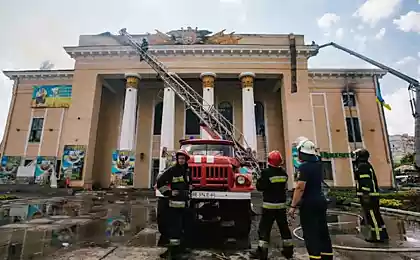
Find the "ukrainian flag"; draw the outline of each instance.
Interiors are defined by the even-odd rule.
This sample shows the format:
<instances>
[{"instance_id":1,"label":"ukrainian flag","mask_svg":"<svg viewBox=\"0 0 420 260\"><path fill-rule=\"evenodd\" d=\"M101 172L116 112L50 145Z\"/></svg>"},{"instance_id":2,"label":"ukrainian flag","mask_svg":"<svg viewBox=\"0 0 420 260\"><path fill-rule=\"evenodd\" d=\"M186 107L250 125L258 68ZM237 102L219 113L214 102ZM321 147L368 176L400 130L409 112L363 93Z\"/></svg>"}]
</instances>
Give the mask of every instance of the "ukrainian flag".
<instances>
[{"instance_id":1,"label":"ukrainian flag","mask_svg":"<svg viewBox=\"0 0 420 260\"><path fill-rule=\"evenodd\" d=\"M376 78L376 102L379 104L383 107L389 110L391 110L391 106L385 102L385 101L382 96L381 91L379 84L379 83Z\"/></svg>"}]
</instances>

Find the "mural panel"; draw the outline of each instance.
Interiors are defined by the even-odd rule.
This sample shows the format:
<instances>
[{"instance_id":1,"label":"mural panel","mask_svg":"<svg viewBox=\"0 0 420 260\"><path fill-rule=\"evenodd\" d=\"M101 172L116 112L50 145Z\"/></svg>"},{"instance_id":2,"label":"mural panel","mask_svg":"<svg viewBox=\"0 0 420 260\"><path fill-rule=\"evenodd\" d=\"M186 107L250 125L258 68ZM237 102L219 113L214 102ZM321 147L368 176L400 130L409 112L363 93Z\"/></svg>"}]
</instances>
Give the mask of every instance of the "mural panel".
<instances>
[{"instance_id":1,"label":"mural panel","mask_svg":"<svg viewBox=\"0 0 420 260\"><path fill-rule=\"evenodd\" d=\"M35 170L35 183L42 184L43 184L47 183L51 174L55 174L56 158L57 157L52 157L38 156L36 165Z\"/></svg>"},{"instance_id":2,"label":"mural panel","mask_svg":"<svg viewBox=\"0 0 420 260\"><path fill-rule=\"evenodd\" d=\"M61 171L64 178L68 177L72 180L82 180L82 177L85 159L86 147L85 145L65 145L62 160L62 164Z\"/></svg>"},{"instance_id":3,"label":"mural panel","mask_svg":"<svg viewBox=\"0 0 420 260\"><path fill-rule=\"evenodd\" d=\"M0 184L5 184L14 183L16 179L18 168L21 164L22 160L22 157L18 156L3 156L1 160L0 169Z\"/></svg>"},{"instance_id":4,"label":"mural panel","mask_svg":"<svg viewBox=\"0 0 420 260\"><path fill-rule=\"evenodd\" d=\"M70 107L71 103L72 93L72 85L42 85L40 86L33 86L33 90L31 106L38 108L66 108Z\"/></svg>"},{"instance_id":5,"label":"mural panel","mask_svg":"<svg viewBox=\"0 0 420 260\"><path fill-rule=\"evenodd\" d=\"M135 162L135 153L131 151L127 150L115 150L113 153L112 160L111 183L112 186L119 187L125 187L133 185L133 181Z\"/></svg>"}]
</instances>

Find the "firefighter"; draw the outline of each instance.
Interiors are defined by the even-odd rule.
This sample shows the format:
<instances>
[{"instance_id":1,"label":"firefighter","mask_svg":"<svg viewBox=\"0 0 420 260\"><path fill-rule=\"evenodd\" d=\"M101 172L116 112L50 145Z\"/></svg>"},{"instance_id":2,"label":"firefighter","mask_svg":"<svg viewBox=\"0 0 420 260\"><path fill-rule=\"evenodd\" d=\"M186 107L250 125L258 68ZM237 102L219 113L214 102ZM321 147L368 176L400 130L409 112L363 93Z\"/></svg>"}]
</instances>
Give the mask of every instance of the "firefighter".
<instances>
[{"instance_id":1,"label":"firefighter","mask_svg":"<svg viewBox=\"0 0 420 260\"><path fill-rule=\"evenodd\" d=\"M332 246L327 223L327 201L322 191L323 173L322 164L317 155L315 144L307 138L298 141L297 148L299 161L301 162L298 168L298 177L289 213L293 217L297 207L300 206L300 222L302 229L306 247L309 254L309 259L333 259L333 255Z\"/></svg>"},{"instance_id":2,"label":"firefighter","mask_svg":"<svg viewBox=\"0 0 420 260\"><path fill-rule=\"evenodd\" d=\"M286 171L281 166L283 162L281 154L279 151L274 150L268 154L268 168L262 170L261 175L257 182L256 186L257 190L263 192L262 216L259 225L259 242L257 250L252 254L254 258L264 259L268 259L268 248L272 226L275 220L277 224L283 241L282 255L287 259L291 259L293 256L293 248L292 237L287 218L287 209L286 204L287 194L287 183L288 177Z\"/></svg>"},{"instance_id":3,"label":"firefighter","mask_svg":"<svg viewBox=\"0 0 420 260\"><path fill-rule=\"evenodd\" d=\"M369 161L370 153L365 149L359 149L354 152L355 160L354 170L356 183L356 191L361 203L364 217L364 225L363 229L366 241L373 242L385 242L389 239L385 224L380 212L379 201L379 189L375 172Z\"/></svg>"},{"instance_id":4,"label":"firefighter","mask_svg":"<svg viewBox=\"0 0 420 260\"><path fill-rule=\"evenodd\" d=\"M183 234L184 218L188 204L191 180L188 171L187 162L190 157L186 151L180 150L176 153L176 164L165 171L157 177L157 188L164 196L168 198L168 207L165 211L164 222L164 226L165 232L169 240L168 250L161 254L162 258L170 257L175 258L180 257L182 252L181 247L181 239Z\"/></svg>"}]
</instances>

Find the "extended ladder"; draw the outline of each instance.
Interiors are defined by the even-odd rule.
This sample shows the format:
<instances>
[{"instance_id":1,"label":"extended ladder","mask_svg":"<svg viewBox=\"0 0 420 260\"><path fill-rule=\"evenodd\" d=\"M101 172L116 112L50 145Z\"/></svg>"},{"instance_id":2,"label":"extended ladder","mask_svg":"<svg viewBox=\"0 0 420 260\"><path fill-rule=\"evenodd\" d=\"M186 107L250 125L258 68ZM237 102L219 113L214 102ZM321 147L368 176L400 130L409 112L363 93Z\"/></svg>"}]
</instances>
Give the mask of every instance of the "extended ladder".
<instances>
[{"instance_id":1,"label":"extended ladder","mask_svg":"<svg viewBox=\"0 0 420 260\"><path fill-rule=\"evenodd\" d=\"M235 132L240 136L239 140L242 139L245 145L248 146L241 132L222 115L215 107L208 104L199 93L198 93L175 73L169 71L156 57L152 55L127 32L125 28L119 31L120 35L126 38L126 41L120 37L116 36L113 36L121 45L129 45L134 48L142 60L144 60L174 92L185 104L187 108L194 112L201 121L205 125L219 136L234 142L235 153L235 157L241 164L249 167L252 171L254 178L259 178L260 174L260 169L257 160L251 151L243 146L235 137Z\"/></svg>"}]
</instances>

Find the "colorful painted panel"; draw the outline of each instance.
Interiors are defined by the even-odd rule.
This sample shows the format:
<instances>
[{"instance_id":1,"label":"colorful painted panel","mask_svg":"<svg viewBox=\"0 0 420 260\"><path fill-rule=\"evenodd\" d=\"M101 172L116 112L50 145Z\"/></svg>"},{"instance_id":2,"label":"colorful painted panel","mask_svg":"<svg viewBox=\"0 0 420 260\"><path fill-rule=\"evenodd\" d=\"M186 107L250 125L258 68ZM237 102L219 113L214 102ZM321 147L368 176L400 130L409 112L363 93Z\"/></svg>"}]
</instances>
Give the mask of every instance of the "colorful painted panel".
<instances>
[{"instance_id":1,"label":"colorful painted panel","mask_svg":"<svg viewBox=\"0 0 420 260\"><path fill-rule=\"evenodd\" d=\"M35 183L46 184L49 179L50 175L55 173L56 159L56 157L50 157L38 156L36 165L35 170Z\"/></svg>"},{"instance_id":2,"label":"colorful painted panel","mask_svg":"<svg viewBox=\"0 0 420 260\"><path fill-rule=\"evenodd\" d=\"M33 90L31 106L33 107L54 108L67 108L71 105L72 91L72 85L43 85L41 86L33 86Z\"/></svg>"},{"instance_id":3,"label":"colorful painted panel","mask_svg":"<svg viewBox=\"0 0 420 260\"><path fill-rule=\"evenodd\" d=\"M118 187L124 187L133 185L133 179L135 163L135 156L134 152L126 150L117 150L113 152L112 160L111 183L111 185Z\"/></svg>"},{"instance_id":4,"label":"colorful painted panel","mask_svg":"<svg viewBox=\"0 0 420 260\"><path fill-rule=\"evenodd\" d=\"M297 180L297 170L301 163L300 162L298 156L298 151L296 147L297 146L292 146L292 152L293 168L294 180Z\"/></svg>"},{"instance_id":5,"label":"colorful painted panel","mask_svg":"<svg viewBox=\"0 0 420 260\"><path fill-rule=\"evenodd\" d=\"M176 151L168 151L166 157L166 164L165 169L166 169L176 164Z\"/></svg>"},{"instance_id":6,"label":"colorful painted panel","mask_svg":"<svg viewBox=\"0 0 420 260\"><path fill-rule=\"evenodd\" d=\"M63 155L62 162L62 166L61 168L63 177L65 178L69 177L72 180L82 180L83 171L85 159L86 149L86 145L65 145Z\"/></svg>"},{"instance_id":7,"label":"colorful painted panel","mask_svg":"<svg viewBox=\"0 0 420 260\"><path fill-rule=\"evenodd\" d=\"M18 169L19 166L21 165L22 157L18 156L3 156L1 160L0 171L0 183L11 183L15 182Z\"/></svg>"}]
</instances>

